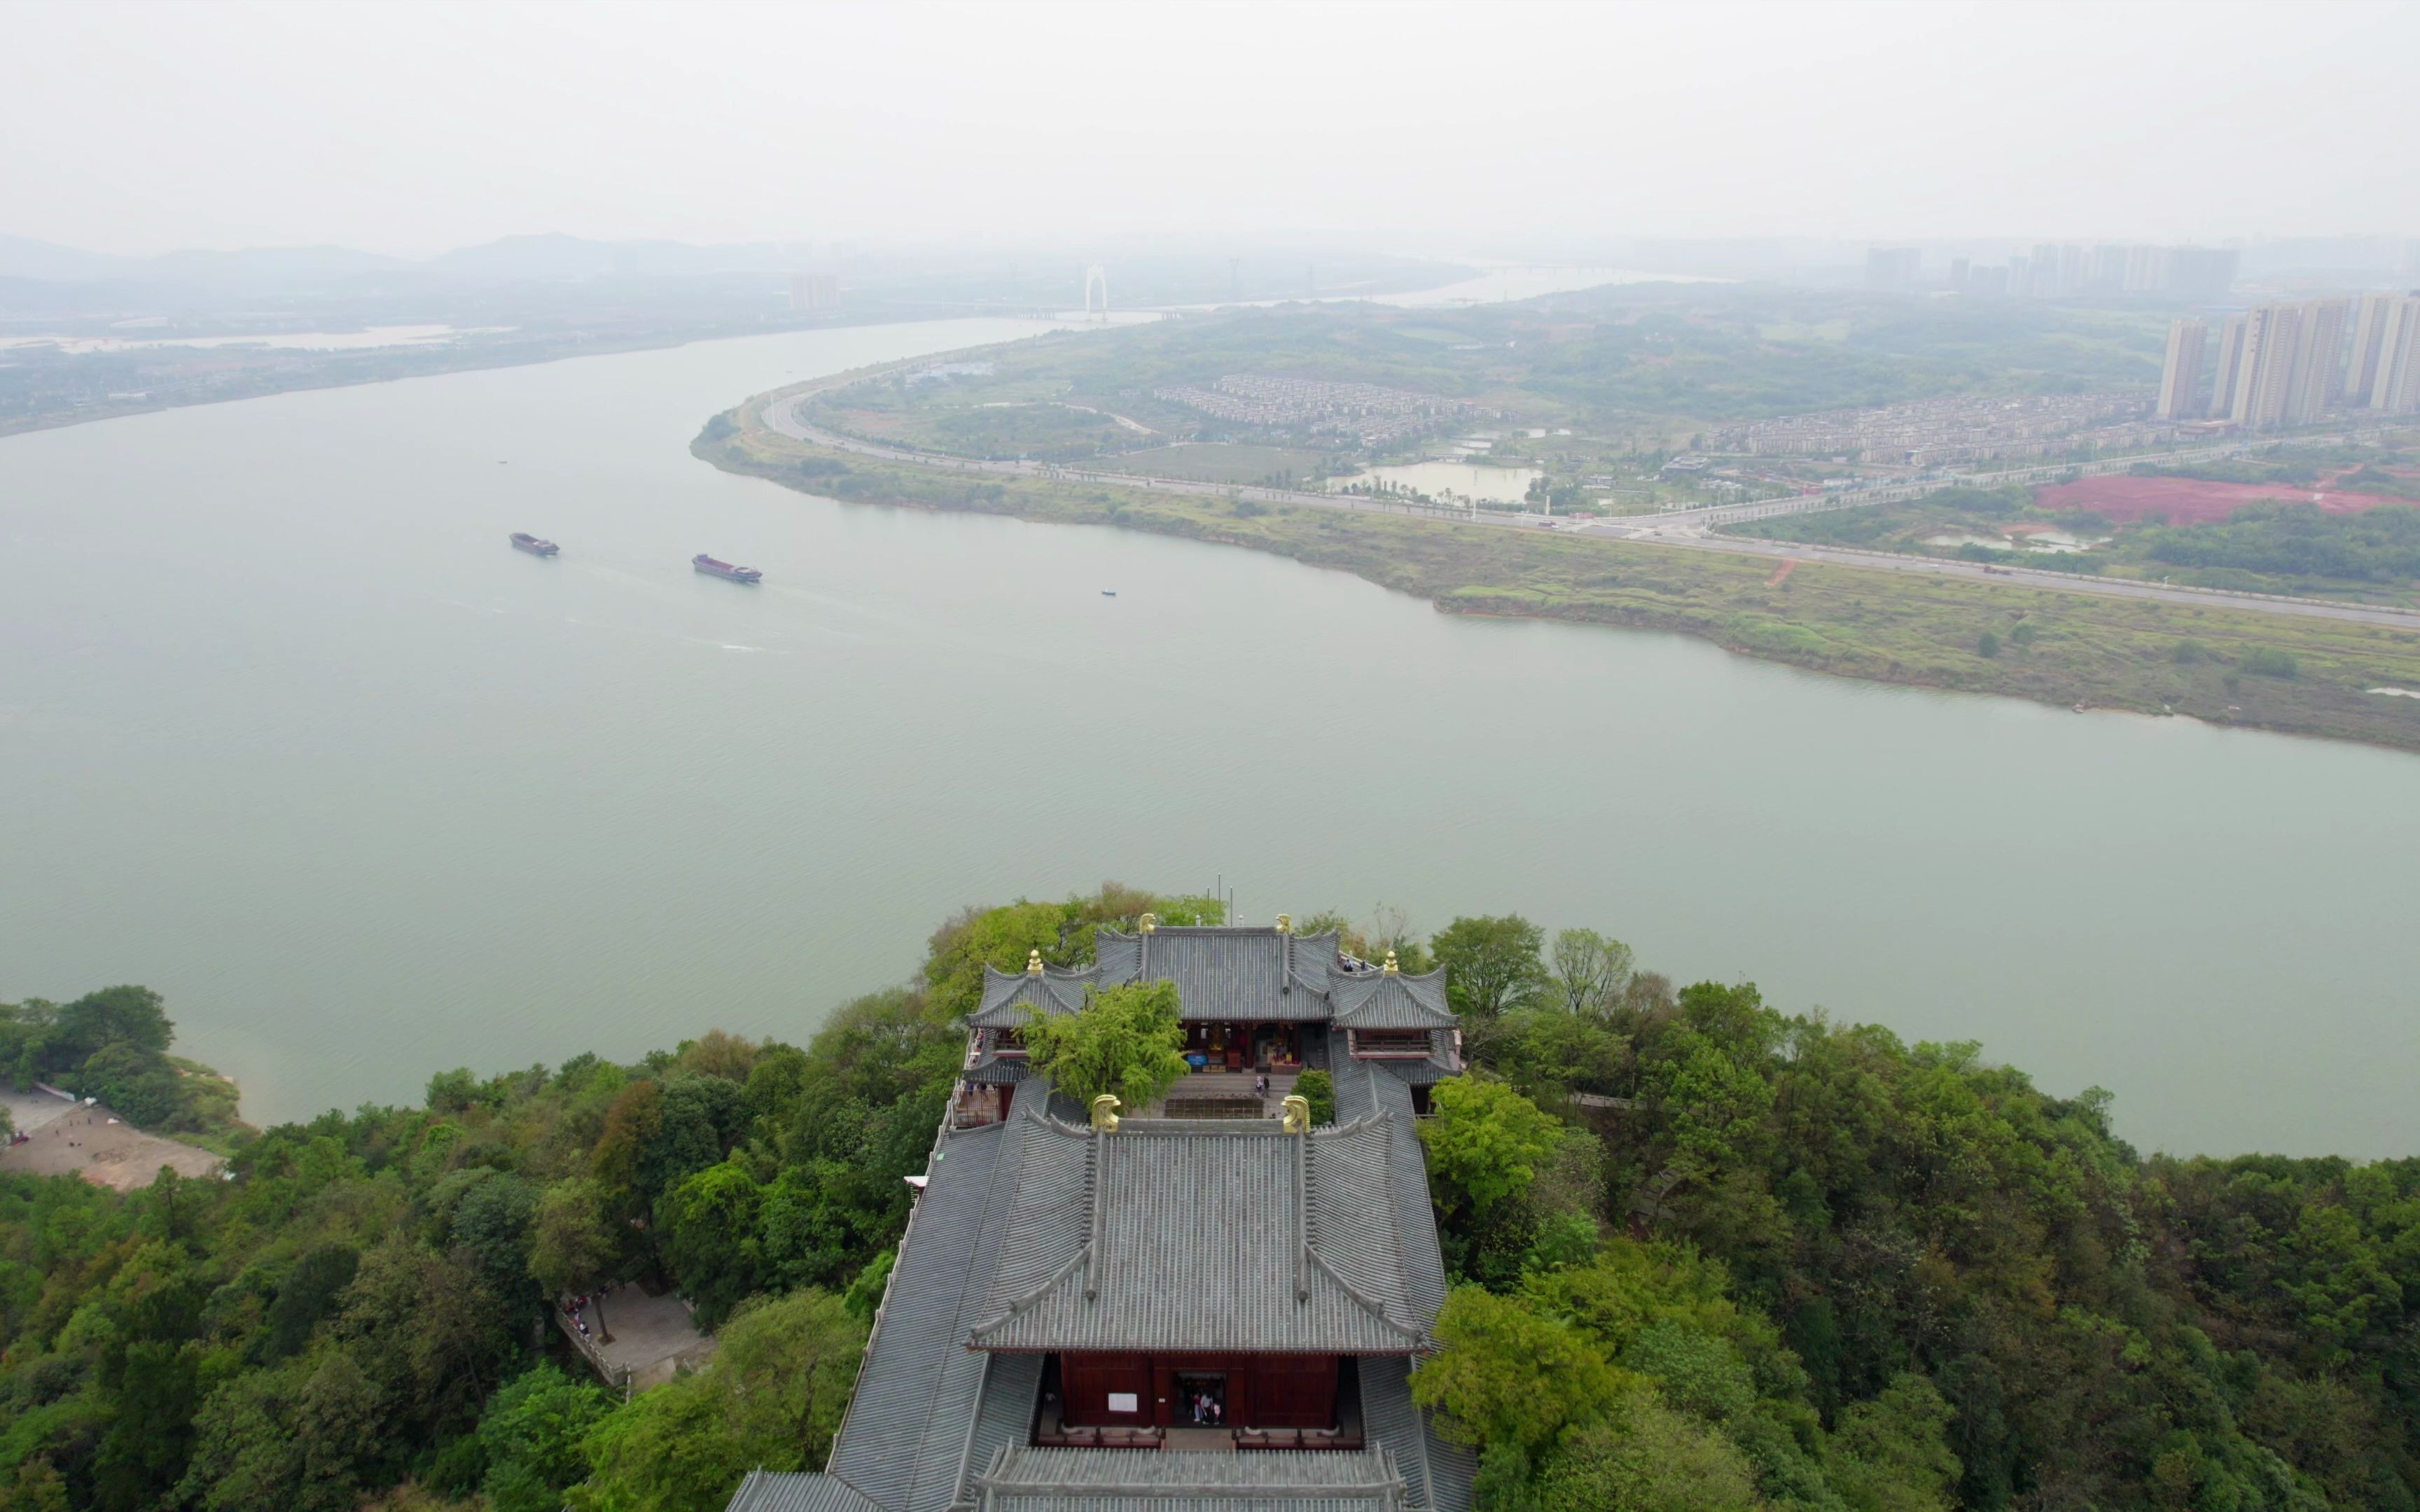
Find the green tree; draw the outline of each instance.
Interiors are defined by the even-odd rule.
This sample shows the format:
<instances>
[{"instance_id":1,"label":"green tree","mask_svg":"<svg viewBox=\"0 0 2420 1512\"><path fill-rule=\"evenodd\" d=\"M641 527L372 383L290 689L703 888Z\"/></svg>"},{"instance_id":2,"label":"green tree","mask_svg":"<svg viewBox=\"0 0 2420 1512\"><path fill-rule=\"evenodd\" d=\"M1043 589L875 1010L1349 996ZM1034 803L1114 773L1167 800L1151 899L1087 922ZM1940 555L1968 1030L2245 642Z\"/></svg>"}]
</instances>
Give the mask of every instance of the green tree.
<instances>
[{"instance_id":1,"label":"green tree","mask_svg":"<svg viewBox=\"0 0 2420 1512\"><path fill-rule=\"evenodd\" d=\"M698 1326L711 1331L745 1298L761 1288L765 1280L759 1237L764 1191L745 1169L727 1162L696 1173L668 1195L660 1206L666 1239L666 1257L684 1294L696 1305Z\"/></svg>"},{"instance_id":2,"label":"green tree","mask_svg":"<svg viewBox=\"0 0 2420 1512\"><path fill-rule=\"evenodd\" d=\"M1633 951L1627 945L1591 930L1576 928L1559 931L1553 941L1549 972L1554 1006L1590 1019L1609 1014L1634 974Z\"/></svg>"},{"instance_id":3,"label":"green tree","mask_svg":"<svg viewBox=\"0 0 2420 1512\"><path fill-rule=\"evenodd\" d=\"M985 964L1008 972L1024 968L1029 951L1040 949L1046 961L1065 965L1062 942L1066 910L1057 904L1021 901L1006 907L969 910L944 925L934 934L924 970L933 1014L948 1023L973 1011L981 1002Z\"/></svg>"},{"instance_id":4,"label":"green tree","mask_svg":"<svg viewBox=\"0 0 2420 1512\"><path fill-rule=\"evenodd\" d=\"M173 1023L167 1018L161 995L144 986L120 985L87 994L57 1011L50 1050L54 1065L77 1065L106 1043L123 1042L154 1057L165 1054L173 1039Z\"/></svg>"},{"instance_id":5,"label":"green tree","mask_svg":"<svg viewBox=\"0 0 2420 1512\"><path fill-rule=\"evenodd\" d=\"M1419 1123L1419 1135L1427 1151L1431 1178L1449 1195L1449 1210L1479 1212L1524 1194L1560 1141L1561 1124L1505 1082L1466 1074L1438 1083L1432 1093L1434 1117Z\"/></svg>"},{"instance_id":6,"label":"green tree","mask_svg":"<svg viewBox=\"0 0 2420 1512\"><path fill-rule=\"evenodd\" d=\"M365 1254L332 1330L385 1395L388 1427L404 1427L428 1443L471 1428L488 1394L502 1381L517 1353L515 1332L474 1259L460 1251L439 1252L397 1235Z\"/></svg>"},{"instance_id":7,"label":"green tree","mask_svg":"<svg viewBox=\"0 0 2420 1512\"><path fill-rule=\"evenodd\" d=\"M268 1309L265 1328L255 1346L256 1359L271 1363L302 1352L314 1328L334 1310L339 1293L351 1282L359 1267L359 1253L348 1243L334 1242L318 1245L296 1261Z\"/></svg>"},{"instance_id":8,"label":"green tree","mask_svg":"<svg viewBox=\"0 0 2420 1512\"><path fill-rule=\"evenodd\" d=\"M618 1252L615 1238L606 1211L606 1193L594 1179L576 1178L556 1182L542 1193L529 1226L529 1271L548 1296L585 1291L613 1277Z\"/></svg>"},{"instance_id":9,"label":"green tree","mask_svg":"<svg viewBox=\"0 0 2420 1512\"><path fill-rule=\"evenodd\" d=\"M582 1451L595 1468L587 1481L570 1490L569 1504L582 1512L718 1512L749 1469L791 1470L822 1466L847 1403L866 1334L837 1297L809 1288L780 1299L752 1302L723 1326L712 1365L636 1397L599 1423L583 1441Z\"/></svg>"},{"instance_id":10,"label":"green tree","mask_svg":"<svg viewBox=\"0 0 2420 1512\"><path fill-rule=\"evenodd\" d=\"M1759 1491L1755 1468L1742 1452L1720 1432L1640 1393L1623 1400L1608 1420L1579 1427L1540 1471L1533 1500L1538 1512L1753 1512L1771 1504Z\"/></svg>"},{"instance_id":11,"label":"green tree","mask_svg":"<svg viewBox=\"0 0 2420 1512\"><path fill-rule=\"evenodd\" d=\"M493 1512L558 1512L567 1489L587 1477L590 1466L582 1447L583 1440L613 1409L612 1400L593 1381L572 1379L551 1364L541 1364L506 1383L490 1399L478 1424L477 1436L489 1465L481 1488Z\"/></svg>"},{"instance_id":12,"label":"green tree","mask_svg":"<svg viewBox=\"0 0 2420 1512\"><path fill-rule=\"evenodd\" d=\"M1311 1120L1314 1125L1333 1124L1336 1117L1336 1100L1332 1074L1325 1071L1311 1068L1298 1074L1294 1092L1305 1099L1310 1108Z\"/></svg>"},{"instance_id":13,"label":"green tree","mask_svg":"<svg viewBox=\"0 0 2420 1512\"><path fill-rule=\"evenodd\" d=\"M1450 1293L1434 1329L1439 1349L1417 1366L1411 1381L1417 1402L1439 1414L1440 1428L1461 1443L1478 1447L1513 1445L1533 1456L1552 1445L1566 1430L1600 1420L1633 1385L1584 1335L1559 1320L1542 1316L1521 1299L1496 1296L1478 1287L1461 1287Z\"/></svg>"},{"instance_id":14,"label":"green tree","mask_svg":"<svg viewBox=\"0 0 2420 1512\"><path fill-rule=\"evenodd\" d=\"M517 1174L503 1171L474 1185L456 1207L451 1225L454 1242L472 1256L485 1283L499 1298L524 1303L530 1299L531 1284L528 1263L531 1231L540 1196L539 1189Z\"/></svg>"},{"instance_id":15,"label":"green tree","mask_svg":"<svg viewBox=\"0 0 2420 1512\"><path fill-rule=\"evenodd\" d=\"M1925 1377L1904 1372L1895 1377L1878 1398L1850 1406L1841 1414L1832 1441L1831 1478L1854 1512L1941 1512L1953 1504L1952 1493L1962 1469L1946 1441L1955 1413Z\"/></svg>"},{"instance_id":16,"label":"green tree","mask_svg":"<svg viewBox=\"0 0 2420 1512\"><path fill-rule=\"evenodd\" d=\"M1528 1005L1546 987L1548 978L1539 956L1544 941L1541 929L1516 914L1498 917L1458 918L1432 940L1431 949L1437 964L1446 968L1449 995L1453 1009L1467 1019L1485 1020Z\"/></svg>"},{"instance_id":17,"label":"green tree","mask_svg":"<svg viewBox=\"0 0 2420 1512\"><path fill-rule=\"evenodd\" d=\"M843 1297L844 1305L853 1319L870 1327L884 1299L897 1255L896 1249L885 1249L867 1263L850 1284Z\"/></svg>"},{"instance_id":18,"label":"green tree","mask_svg":"<svg viewBox=\"0 0 2420 1512\"><path fill-rule=\"evenodd\" d=\"M179 1079L161 1056L125 1040L106 1041L86 1058L77 1081L77 1088L106 1103L111 1109L137 1126L155 1129L171 1122L181 1109Z\"/></svg>"},{"instance_id":19,"label":"green tree","mask_svg":"<svg viewBox=\"0 0 2420 1512\"><path fill-rule=\"evenodd\" d=\"M1123 984L1092 994L1081 1011L1071 1014L1031 1014L1024 1032L1031 1065L1059 1090L1082 1104L1104 1093L1117 1095L1129 1112L1140 1112L1186 1074L1178 991L1171 980Z\"/></svg>"}]
</instances>

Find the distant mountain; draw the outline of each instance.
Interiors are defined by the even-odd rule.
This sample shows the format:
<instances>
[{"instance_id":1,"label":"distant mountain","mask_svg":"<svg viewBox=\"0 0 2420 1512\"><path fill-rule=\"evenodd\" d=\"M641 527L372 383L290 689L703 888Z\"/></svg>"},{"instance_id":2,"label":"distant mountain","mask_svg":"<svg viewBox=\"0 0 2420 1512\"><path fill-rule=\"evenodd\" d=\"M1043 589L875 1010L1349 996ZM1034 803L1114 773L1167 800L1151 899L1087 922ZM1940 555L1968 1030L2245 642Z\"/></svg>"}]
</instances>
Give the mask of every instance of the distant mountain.
<instances>
[{"instance_id":1,"label":"distant mountain","mask_svg":"<svg viewBox=\"0 0 2420 1512\"><path fill-rule=\"evenodd\" d=\"M104 255L26 238L0 235L0 278L32 279L60 282L72 282L126 276L142 269L141 260Z\"/></svg>"},{"instance_id":2,"label":"distant mountain","mask_svg":"<svg viewBox=\"0 0 2420 1512\"><path fill-rule=\"evenodd\" d=\"M0 277L71 284L116 280L198 288L291 288L333 284L365 276L411 271L478 282L615 277L777 272L796 265L799 258L774 243L700 246L668 240L605 241L553 234L509 237L414 261L332 246L251 248L228 251L183 250L150 258L115 256L24 238L0 236Z\"/></svg>"},{"instance_id":3,"label":"distant mountain","mask_svg":"<svg viewBox=\"0 0 2420 1512\"><path fill-rule=\"evenodd\" d=\"M694 245L668 240L601 241L557 234L509 237L444 254L423 265L432 271L454 277L525 279L652 276L781 270L792 264L777 244Z\"/></svg>"},{"instance_id":4,"label":"distant mountain","mask_svg":"<svg viewBox=\"0 0 2420 1512\"><path fill-rule=\"evenodd\" d=\"M256 248L232 251L185 250L149 259L141 266L143 272L166 280L211 285L265 285L282 286L410 268L412 264L401 259L326 245L292 248Z\"/></svg>"}]
</instances>

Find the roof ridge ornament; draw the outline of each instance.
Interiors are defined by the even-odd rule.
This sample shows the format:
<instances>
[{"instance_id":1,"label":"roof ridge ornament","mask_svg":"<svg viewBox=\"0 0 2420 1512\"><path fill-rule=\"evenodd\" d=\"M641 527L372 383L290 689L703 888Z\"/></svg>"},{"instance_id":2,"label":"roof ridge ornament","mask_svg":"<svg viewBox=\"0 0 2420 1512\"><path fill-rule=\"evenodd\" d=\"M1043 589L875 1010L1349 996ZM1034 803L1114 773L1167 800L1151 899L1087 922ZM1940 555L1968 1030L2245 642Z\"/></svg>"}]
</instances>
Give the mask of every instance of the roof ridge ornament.
<instances>
[{"instance_id":1,"label":"roof ridge ornament","mask_svg":"<svg viewBox=\"0 0 2420 1512\"><path fill-rule=\"evenodd\" d=\"M1387 951L1382 967L1382 974L1389 976L1398 975L1400 971L1397 950L1390 949Z\"/></svg>"},{"instance_id":2,"label":"roof ridge ornament","mask_svg":"<svg viewBox=\"0 0 2420 1512\"><path fill-rule=\"evenodd\" d=\"M1291 934L1293 931L1293 923L1291 914L1280 913L1276 916L1276 925L1277 933L1280 934Z\"/></svg>"},{"instance_id":3,"label":"roof ridge ornament","mask_svg":"<svg viewBox=\"0 0 2420 1512\"><path fill-rule=\"evenodd\" d=\"M1121 1121L1117 1110L1123 1106L1122 1100L1113 1094L1104 1093L1094 1097L1091 1103L1091 1126L1094 1131L1104 1134L1113 1133L1119 1128Z\"/></svg>"},{"instance_id":4,"label":"roof ridge ornament","mask_svg":"<svg viewBox=\"0 0 2420 1512\"><path fill-rule=\"evenodd\" d=\"M1284 1132L1290 1134L1309 1134L1311 1125L1311 1107L1307 1098L1298 1094L1285 1096L1282 1101Z\"/></svg>"},{"instance_id":5,"label":"roof ridge ornament","mask_svg":"<svg viewBox=\"0 0 2420 1512\"><path fill-rule=\"evenodd\" d=\"M1149 912L1140 914L1138 922L1139 932L1147 934L1154 933L1156 927L1156 914Z\"/></svg>"},{"instance_id":6,"label":"roof ridge ornament","mask_svg":"<svg viewBox=\"0 0 2420 1512\"><path fill-rule=\"evenodd\" d=\"M1028 975L1037 977L1044 974L1044 964L1038 949L1030 949L1028 961L1025 968Z\"/></svg>"}]
</instances>

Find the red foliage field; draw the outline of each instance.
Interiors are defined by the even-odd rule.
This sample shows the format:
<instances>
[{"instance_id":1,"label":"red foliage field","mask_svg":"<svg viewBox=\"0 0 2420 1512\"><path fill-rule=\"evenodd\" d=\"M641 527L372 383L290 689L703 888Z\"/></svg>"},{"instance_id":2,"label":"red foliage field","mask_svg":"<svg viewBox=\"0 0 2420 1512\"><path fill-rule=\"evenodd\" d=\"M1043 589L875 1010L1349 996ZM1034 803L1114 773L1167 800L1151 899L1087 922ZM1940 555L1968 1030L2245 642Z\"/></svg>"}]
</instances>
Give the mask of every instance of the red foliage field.
<instances>
[{"instance_id":1,"label":"red foliage field","mask_svg":"<svg viewBox=\"0 0 2420 1512\"><path fill-rule=\"evenodd\" d=\"M2268 501L2314 502L2328 513L2356 513L2381 503L2402 502L2391 497L2278 485L2256 485L2180 478L2112 475L2040 487L2033 498L2037 506L2055 511L2093 510L2117 522L2134 522L2149 517L2163 517L2173 525L2223 520L2242 505Z\"/></svg>"}]
</instances>

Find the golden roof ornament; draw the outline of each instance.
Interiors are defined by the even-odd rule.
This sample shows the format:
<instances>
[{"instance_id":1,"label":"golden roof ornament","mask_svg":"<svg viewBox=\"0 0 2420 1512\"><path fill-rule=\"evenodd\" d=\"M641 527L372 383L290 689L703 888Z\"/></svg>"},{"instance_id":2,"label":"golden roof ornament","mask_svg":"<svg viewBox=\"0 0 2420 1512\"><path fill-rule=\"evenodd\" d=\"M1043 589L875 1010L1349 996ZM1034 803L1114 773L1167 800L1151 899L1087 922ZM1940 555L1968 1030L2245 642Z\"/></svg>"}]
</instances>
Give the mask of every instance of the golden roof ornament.
<instances>
[{"instance_id":1,"label":"golden roof ornament","mask_svg":"<svg viewBox=\"0 0 2420 1512\"><path fill-rule=\"evenodd\" d=\"M1382 966L1382 973L1386 975L1397 975L1400 969L1397 952L1390 948L1387 952Z\"/></svg>"},{"instance_id":2,"label":"golden roof ornament","mask_svg":"<svg viewBox=\"0 0 2420 1512\"><path fill-rule=\"evenodd\" d=\"M1044 973L1044 964L1037 949L1030 949L1026 970L1027 974L1039 977Z\"/></svg>"},{"instance_id":3,"label":"golden roof ornament","mask_svg":"<svg viewBox=\"0 0 2420 1512\"><path fill-rule=\"evenodd\" d=\"M1096 1132L1105 1134L1116 1132L1121 1120L1116 1110L1123 1105L1121 1100L1113 1094L1103 1093L1094 1097L1091 1103L1091 1127Z\"/></svg>"},{"instance_id":4,"label":"golden roof ornament","mask_svg":"<svg viewBox=\"0 0 2420 1512\"><path fill-rule=\"evenodd\" d=\"M1280 934L1290 934L1292 931L1292 919L1290 914L1280 913L1276 916L1276 923L1277 933Z\"/></svg>"},{"instance_id":5,"label":"golden roof ornament","mask_svg":"<svg viewBox=\"0 0 2420 1512\"><path fill-rule=\"evenodd\" d=\"M1296 1134L1308 1134L1311 1124L1311 1106L1306 1097L1296 1094L1285 1097L1282 1102L1283 1133Z\"/></svg>"},{"instance_id":6,"label":"golden roof ornament","mask_svg":"<svg viewBox=\"0 0 2420 1512\"><path fill-rule=\"evenodd\" d=\"M1139 924L1140 932L1146 934L1156 932L1156 915L1148 911L1140 916Z\"/></svg>"}]
</instances>

